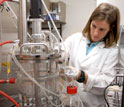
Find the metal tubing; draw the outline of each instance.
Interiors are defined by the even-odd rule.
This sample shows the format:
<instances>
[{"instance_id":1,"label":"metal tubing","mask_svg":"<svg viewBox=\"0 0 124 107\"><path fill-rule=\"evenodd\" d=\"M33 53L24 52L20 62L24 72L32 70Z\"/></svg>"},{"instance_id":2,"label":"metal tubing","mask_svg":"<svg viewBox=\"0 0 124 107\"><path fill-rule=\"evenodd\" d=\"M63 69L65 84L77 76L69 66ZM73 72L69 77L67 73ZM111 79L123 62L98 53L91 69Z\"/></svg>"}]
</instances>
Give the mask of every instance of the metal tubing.
<instances>
[{"instance_id":1,"label":"metal tubing","mask_svg":"<svg viewBox=\"0 0 124 107\"><path fill-rule=\"evenodd\" d=\"M20 45L27 42L27 26L26 13L26 0L19 0L19 26L18 33L18 37L20 41Z\"/></svg>"},{"instance_id":2,"label":"metal tubing","mask_svg":"<svg viewBox=\"0 0 124 107\"><path fill-rule=\"evenodd\" d=\"M28 20L31 22L32 22L32 34L41 34L41 32L42 22L45 21L41 18L33 18Z\"/></svg>"},{"instance_id":3,"label":"metal tubing","mask_svg":"<svg viewBox=\"0 0 124 107\"><path fill-rule=\"evenodd\" d=\"M34 88L35 92L35 107L40 107L39 96L39 87L35 84ZM37 61L35 64L34 62L34 77L38 82L39 76L38 77L39 74L38 69L39 71L38 67L39 69Z\"/></svg>"},{"instance_id":4,"label":"metal tubing","mask_svg":"<svg viewBox=\"0 0 124 107\"><path fill-rule=\"evenodd\" d=\"M32 33L35 34L41 34L41 22L39 21L40 22L36 21L33 21L32 24Z\"/></svg>"},{"instance_id":5,"label":"metal tubing","mask_svg":"<svg viewBox=\"0 0 124 107\"><path fill-rule=\"evenodd\" d=\"M121 107L124 107L124 76L123 78L123 83L122 96Z\"/></svg>"}]
</instances>

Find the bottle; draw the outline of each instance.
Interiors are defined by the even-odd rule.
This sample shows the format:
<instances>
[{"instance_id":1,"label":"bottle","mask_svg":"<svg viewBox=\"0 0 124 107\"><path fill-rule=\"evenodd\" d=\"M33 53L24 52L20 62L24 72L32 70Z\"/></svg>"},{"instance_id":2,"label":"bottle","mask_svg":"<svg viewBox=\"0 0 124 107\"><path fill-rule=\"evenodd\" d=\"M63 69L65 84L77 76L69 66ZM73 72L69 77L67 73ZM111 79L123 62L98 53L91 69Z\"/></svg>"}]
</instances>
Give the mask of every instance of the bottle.
<instances>
[{"instance_id":1,"label":"bottle","mask_svg":"<svg viewBox=\"0 0 124 107\"><path fill-rule=\"evenodd\" d=\"M68 100L65 101L64 107L83 107L82 102L77 93L77 87L72 85L68 85L70 86L67 86L67 93L69 96Z\"/></svg>"}]
</instances>

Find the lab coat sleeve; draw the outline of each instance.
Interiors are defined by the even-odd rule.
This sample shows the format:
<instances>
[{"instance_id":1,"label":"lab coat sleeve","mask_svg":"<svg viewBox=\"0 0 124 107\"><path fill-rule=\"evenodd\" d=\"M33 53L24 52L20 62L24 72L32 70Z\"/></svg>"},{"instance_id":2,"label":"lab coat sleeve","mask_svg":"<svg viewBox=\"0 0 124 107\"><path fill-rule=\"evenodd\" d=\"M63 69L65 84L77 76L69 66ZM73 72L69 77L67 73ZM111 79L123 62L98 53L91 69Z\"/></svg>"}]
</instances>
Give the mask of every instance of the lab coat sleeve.
<instances>
[{"instance_id":1,"label":"lab coat sleeve","mask_svg":"<svg viewBox=\"0 0 124 107\"><path fill-rule=\"evenodd\" d=\"M103 95L105 87L107 86L114 80L115 76L115 67L118 62L118 50L117 48L113 48L108 54L106 60L104 61L102 69L99 71L100 70L96 68L92 68L92 72L94 72L94 70L98 70L98 73L95 75L88 74L88 78L87 82L85 86L85 91L88 91L94 94L99 95ZM104 57L104 52L103 55L102 57Z\"/></svg>"},{"instance_id":2,"label":"lab coat sleeve","mask_svg":"<svg viewBox=\"0 0 124 107\"><path fill-rule=\"evenodd\" d=\"M70 54L71 50L74 50L72 49L74 45L74 41L76 40L78 35L81 35L77 33L74 34L73 34L66 39L63 43L63 49L65 52L66 56L68 56L69 57L71 53Z\"/></svg>"}]
</instances>

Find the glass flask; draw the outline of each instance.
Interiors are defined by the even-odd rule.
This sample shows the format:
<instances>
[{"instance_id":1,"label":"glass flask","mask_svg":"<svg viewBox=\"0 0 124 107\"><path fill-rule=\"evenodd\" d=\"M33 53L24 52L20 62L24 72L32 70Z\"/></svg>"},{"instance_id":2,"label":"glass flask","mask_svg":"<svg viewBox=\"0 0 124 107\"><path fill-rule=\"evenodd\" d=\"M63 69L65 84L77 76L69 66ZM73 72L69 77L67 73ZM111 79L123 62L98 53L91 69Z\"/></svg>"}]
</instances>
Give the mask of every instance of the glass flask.
<instances>
[{"instance_id":1,"label":"glass flask","mask_svg":"<svg viewBox=\"0 0 124 107\"><path fill-rule=\"evenodd\" d=\"M77 86L69 85L68 87L67 85L67 90L68 98L65 102L63 107L83 107L82 102L80 98L77 93Z\"/></svg>"}]
</instances>

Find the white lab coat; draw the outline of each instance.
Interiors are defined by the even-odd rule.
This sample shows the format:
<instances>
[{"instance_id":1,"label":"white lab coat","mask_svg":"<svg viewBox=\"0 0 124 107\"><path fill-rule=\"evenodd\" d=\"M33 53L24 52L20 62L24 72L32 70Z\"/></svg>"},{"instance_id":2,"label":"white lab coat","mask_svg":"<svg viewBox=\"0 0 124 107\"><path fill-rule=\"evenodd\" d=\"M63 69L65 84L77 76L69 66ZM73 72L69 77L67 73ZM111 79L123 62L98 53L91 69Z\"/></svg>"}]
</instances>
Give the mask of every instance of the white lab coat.
<instances>
[{"instance_id":1,"label":"white lab coat","mask_svg":"<svg viewBox=\"0 0 124 107\"><path fill-rule=\"evenodd\" d=\"M69 65L79 69L82 70L88 74L88 80L86 84L80 83L77 82L78 86L78 91L82 100L85 105L85 107L103 107L101 106L105 104L103 93L104 93L104 88L110 84L113 80L115 76L115 65L117 64L118 60L118 51L117 47L109 48L102 48L104 47L104 43L102 42L95 46L87 56L86 53L86 49L87 39L84 37L83 37L82 33L76 33L66 39L64 43L66 48L66 52L68 53L70 59L69 64Z\"/></svg>"}]
</instances>

